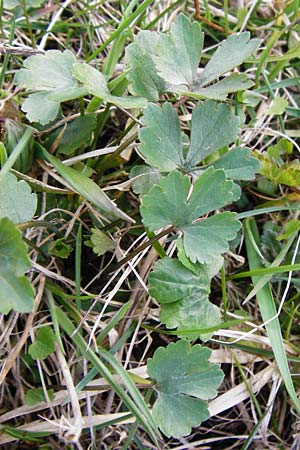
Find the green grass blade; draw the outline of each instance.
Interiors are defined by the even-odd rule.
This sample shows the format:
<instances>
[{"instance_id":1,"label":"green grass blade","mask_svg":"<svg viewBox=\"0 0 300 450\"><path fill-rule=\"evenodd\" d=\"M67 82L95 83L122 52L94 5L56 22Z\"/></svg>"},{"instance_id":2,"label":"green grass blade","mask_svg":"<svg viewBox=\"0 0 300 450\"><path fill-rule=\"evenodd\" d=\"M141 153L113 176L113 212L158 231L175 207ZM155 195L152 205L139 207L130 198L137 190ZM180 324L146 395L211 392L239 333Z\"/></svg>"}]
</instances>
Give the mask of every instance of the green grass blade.
<instances>
[{"instance_id":1,"label":"green grass blade","mask_svg":"<svg viewBox=\"0 0 300 450\"><path fill-rule=\"evenodd\" d=\"M60 326L73 341L80 353L91 362L93 366L106 381L122 400L129 410L141 424L152 440L156 443L156 428L149 410L140 393L130 378L128 374L114 357L104 350L101 349L101 354L104 358L115 369L117 374L124 383L132 398L130 398L121 385L118 380L116 380L110 371L93 350L87 348L87 344L81 335L75 332L75 328L72 323L62 310L56 307L56 314Z\"/></svg>"},{"instance_id":2,"label":"green grass blade","mask_svg":"<svg viewBox=\"0 0 300 450\"><path fill-rule=\"evenodd\" d=\"M269 284L266 284L257 294L257 299L262 318L265 324L265 326L272 348L279 370L289 395L299 415L300 413L300 404L296 394L289 368L284 346L279 320L276 316L277 312L274 300ZM257 227L254 218L250 218L245 221L244 229L245 231L245 238L247 253L250 269L255 270L261 268L261 261L253 247L252 240L254 238L257 246L259 246L259 236ZM252 276L252 280L255 285L260 280L260 276Z\"/></svg>"},{"instance_id":3,"label":"green grass blade","mask_svg":"<svg viewBox=\"0 0 300 450\"><path fill-rule=\"evenodd\" d=\"M27 127L27 128L17 145L6 161L2 168L0 172L0 178L4 176L12 167L21 153L25 149L35 130L31 127Z\"/></svg>"}]
</instances>

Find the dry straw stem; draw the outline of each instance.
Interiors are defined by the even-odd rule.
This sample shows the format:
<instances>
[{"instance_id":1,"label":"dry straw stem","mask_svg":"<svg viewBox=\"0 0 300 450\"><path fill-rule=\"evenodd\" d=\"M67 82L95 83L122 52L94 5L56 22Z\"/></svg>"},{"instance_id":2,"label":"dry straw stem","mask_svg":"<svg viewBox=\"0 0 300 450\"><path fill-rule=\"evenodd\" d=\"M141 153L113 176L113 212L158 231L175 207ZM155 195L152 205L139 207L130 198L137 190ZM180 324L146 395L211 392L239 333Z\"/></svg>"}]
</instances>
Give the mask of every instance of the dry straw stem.
<instances>
[{"instance_id":1,"label":"dry straw stem","mask_svg":"<svg viewBox=\"0 0 300 450\"><path fill-rule=\"evenodd\" d=\"M226 392L210 402L209 407L209 411L212 416L220 414L228 409L232 408L251 397L245 382L240 384L230 389ZM117 420L121 419L119 423L132 423L136 421L134 417L122 421L122 417L128 416L128 413L115 413L117 414L94 415L92 417L82 416L82 429L103 424L111 420ZM278 375L272 366L268 366L256 374L249 377L248 382L252 389L253 394L258 394L264 386ZM48 421L38 421L30 422L15 429L17 430L38 431L46 431L56 433L58 432L59 424L57 421L46 420ZM38 404L34 407L28 408L23 407L2 416L0 416L0 424L5 417L5 421L10 420L14 417L14 414L23 416L37 410ZM62 402L66 396L66 390L55 395L55 400L51 402L51 406L56 406ZM138 369L129 371L141 377L147 377L146 365ZM15 441L15 439L11 437L2 436L0 439L0 445ZM104 379L97 379L87 385L90 386L96 383L101 386L101 382L105 383ZM78 400L86 397L86 392L77 393ZM100 391L89 391L90 396L98 395ZM71 426L74 426L76 419L67 419ZM48 406L44 401L40 405L40 410ZM219 361L220 357L220 353L218 352L216 360ZM211 359L214 363L214 351Z\"/></svg>"}]
</instances>

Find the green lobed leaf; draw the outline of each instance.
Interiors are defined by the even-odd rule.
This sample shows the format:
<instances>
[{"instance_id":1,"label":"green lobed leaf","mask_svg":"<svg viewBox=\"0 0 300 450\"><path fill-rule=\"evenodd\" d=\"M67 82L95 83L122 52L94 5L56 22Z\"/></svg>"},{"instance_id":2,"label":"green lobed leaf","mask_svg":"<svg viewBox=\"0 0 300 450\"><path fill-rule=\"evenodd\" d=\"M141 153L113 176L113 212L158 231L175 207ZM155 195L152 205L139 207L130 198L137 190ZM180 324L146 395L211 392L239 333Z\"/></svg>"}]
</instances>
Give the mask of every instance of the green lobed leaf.
<instances>
[{"instance_id":1,"label":"green lobed leaf","mask_svg":"<svg viewBox=\"0 0 300 450\"><path fill-rule=\"evenodd\" d=\"M210 263L220 255L228 250L229 246L228 241L233 240L241 226L241 223L236 218L236 213L225 212L223 213L217 214L190 225L186 225L182 228L183 232L183 243L186 254L192 262Z\"/></svg>"},{"instance_id":2,"label":"green lobed leaf","mask_svg":"<svg viewBox=\"0 0 300 450\"><path fill-rule=\"evenodd\" d=\"M161 304L159 317L161 322L165 324L167 328L177 328L177 335L183 337L185 336L180 333L190 331L189 339L193 340L199 338L204 341L206 341L211 338L214 333L212 332L202 332L199 330L215 326L221 322L221 316L220 309L209 301L195 294L187 297L183 300L171 303Z\"/></svg>"},{"instance_id":3,"label":"green lobed leaf","mask_svg":"<svg viewBox=\"0 0 300 450\"><path fill-rule=\"evenodd\" d=\"M104 254L108 251L112 251L114 250L116 245L114 241L108 237L105 233L100 230L96 228L91 228L92 234L90 238L94 253L95 253L99 256L103 255Z\"/></svg>"},{"instance_id":4,"label":"green lobed leaf","mask_svg":"<svg viewBox=\"0 0 300 450\"><path fill-rule=\"evenodd\" d=\"M154 354L153 358L148 359L147 364L147 368L150 378L155 380L158 394L158 397L153 407L152 414L157 425L166 436L180 437L189 434L192 426L198 425L209 417L209 414L206 400L216 396L217 392L216 390L223 378L223 373L218 366L209 362L211 351L207 348L196 345L192 346L185 340L181 340L175 343L171 343L165 348L159 348Z\"/></svg>"},{"instance_id":5,"label":"green lobed leaf","mask_svg":"<svg viewBox=\"0 0 300 450\"><path fill-rule=\"evenodd\" d=\"M6 314L13 310L23 313L32 311L34 304L34 290L27 278L24 276L24 272L31 267L30 261L27 254L27 248L21 236L21 232L15 226L12 221L5 217L0 220L0 312Z\"/></svg>"},{"instance_id":6,"label":"green lobed leaf","mask_svg":"<svg viewBox=\"0 0 300 450\"><path fill-rule=\"evenodd\" d=\"M129 70L127 74L127 78L129 82L129 90L132 94L144 97L150 101L158 101L160 94L166 91L166 85L163 79L158 74L153 62L153 58L158 41L158 34L150 31L141 31L135 38L133 43L126 47L125 52L125 57L126 65Z\"/></svg>"},{"instance_id":7,"label":"green lobed leaf","mask_svg":"<svg viewBox=\"0 0 300 450\"><path fill-rule=\"evenodd\" d=\"M27 182L23 181L24 180L18 181L17 179L13 174L8 172L4 176L0 177L0 218L7 217L13 222L17 224L31 220L35 213L37 205L37 198L36 194L32 193L30 187Z\"/></svg>"},{"instance_id":8,"label":"green lobed leaf","mask_svg":"<svg viewBox=\"0 0 300 450\"><path fill-rule=\"evenodd\" d=\"M196 164L217 150L235 141L240 133L240 118L234 114L229 106L225 104L219 104L211 99L201 104L198 104L194 110L192 116L192 123L191 142L187 157L187 164L191 166Z\"/></svg>"},{"instance_id":9,"label":"green lobed leaf","mask_svg":"<svg viewBox=\"0 0 300 450\"><path fill-rule=\"evenodd\" d=\"M217 214L206 219L194 222L199 216L215 210L231 202L234 198L232 190L234 186L231 181L226 180L224 170L209 168L195 181L191 195L188 199L191 187L189 178L176 171L161 179L160 183L152 188L148 194L143 196L141 210L144 225L152 231L157 230L168 225L172 225L183 232L183 245L186 254L192 262L210 263L228 249L228 241L234 239L241 223L236 219L236 214L228 212Z\"/></svg>"},{"instance_id":10,"label":"green lobed leaf","mask_svg":"<svg viewBox=\"0 0 300 450\"><path fill-rule=\"evenodd\" d=\"M209 278L207 272L203 266L201 271L199 271L197 275L189 270L176 259L165 257L164 259L158 260L148 278L150 286L149 293L154 298L160 303L171 303L179 301L194 294L207 298L210 291L209 282Z\"/></svg>"},{"instance_id":11,"label":"green lobed leaf","mask_svg":"<svg viewBox=\"0 0 300 450\"><path fill-rule=\"evenodd\" d=\"M28 352L34 360L39 359L43 360L47 358L51 354L55 351L55 343L56 339L55 335L52 330L50 326L46 326L38 329L35 340L29 347Z\"/></svg>"},{"instance_id":12,"label":"green lobed leaf","mask_svg":"<svg viewBox=\"0 0 300 450\"><path fill-rule=\"evenodd\" d=\"M257 49L260 43L260 39L250 39L250 32L243 32L239 34L233 34L221 43L217 50L213 55L198 78L197 85L201 87L205 86L234 68L239 65L253 54Z\"/></svg>"},{"instance_id":13,"label":"green lobed leaf","mask_svg":"<svg viewBox=\"0 0 300 450\"><path fill-rule=\"evenodd\" d=\"M202 51L203 43L203 33L198 22L191 22L190 19L183 14L179 14L175 22L171 24L170 30L169 34L160 34L157 46L157 56L153 56L154 61L159 75L169 84L177 86L191 86L196 79L197 71Z\"/></svg>"},{"instance_id":14,"label":"green lobed leaf","mask_svg":"<svg viewBox=\"0 0 300 450\"><path fill-rule=\"evenodd\" d=\"M52 164L57 171L67 182L72 188L99 209L110 216L121 218L126 221L133 222L133 220L117 207L93 180L72 168L65 165L59 160L46 151L42 146L38 146L39 151L46 160Z\"/></svg>"},{"instance_id":15,"label":"green lobed leaf","mask_svg":"<svg viewBox=\"0 0 300 450\"><path fill-rule=\"evenodd\" d=\"M2 266L0 274L0 312L4 314L8 314L12 310L22 313L28 313L33 311L34 303L34 290L32 286L28 280L25 276L18 276L13 272Z\"/></svg>"},{"instance_id":16,"label":"green lobed leaf","mask_svg":"<svg viewBox=\"0 0 300 450\"><path fill-rule=\"evenodd\" d=\"M27 119L31 122L41 123L41 125L45 125L54 120L58 114L60 105L59 102L49 99L49 95L48 92L37 92L29 95L27 99L22 103L22 109L26 114Z\"/></svg>"},{"instance_id":17,"label":"green lobed leaf","mask_svg":"<svg viewBox=\"0 0 300 450\"><path fill-rule=\"evenodd\" d=\"M216 325L220 322L220 315L219 308L209 302L210 282L209 270L206 265L197 265L197 273L193 272L186 267L178 260L166 257L156 262L154 269L150 274L148 279L151 286L149 290L150 295L160 303L160 321L165 324L169 328L178 328L178 336L181 330L191 330L203 328ZM213 333L196 333L191 339L199 337L204 340L209 339Z\"/></svg>"},{"instance_id":18,"label":"green lobed leaf","mask_svg":"<svg viewBox=\"0 0 300 450\"><path fill-rule=\"evenodd\" d=\"M255 174L259 171L260 164L257 158L251 156L251 150L247 148L241 148L237 147L229 151L222 156L211 165L217 169L224 169L227 177L234 180L251 180L255 178Z\"/></svg>"},{"instance_id":19,"label":"green lobed leaf","mask_svg":"<svg viewBox=\"0 0 300 450\"><path fill-rule=\"evenodd\" d=\"M183 166L182 141L178 117L176 109L172 107L170 103L164 103L161 110L159 106L150 103L144 110L143 122L144 126L139 130L139 137L141 142L140 151L146 162L150 165L157 168L163 172L174 170Z\"/></svg>"},{"instance_id":20,"label":"green lobed leaf","mask_svg":"<svg viewBox=\"0 0 300 450\"><path fill-rule=\"evenodd\" d=\"M21 87L32 90L41 91L53 91L76 87L79 86L72 74L73 65L76 61L76 59L70 50L66 50L62 52L58 50L49 50L43 54L39 54L31 56L25 60L23 64L24 68L16 72L15 79L15 83Z\"/></svg>"},{"instance_id":21,"label":"green lobed leaf","mask_svg":"<svg viewBox=\"0 0 300 450\"><path fill-rule=\"evenodd\" d=\"M22 106L22 110L27 113L26 115L29 121L40 123L44 125L55 119L59 111L60 103L62 99L55 99L54 93L64 93L69 92L67 99L77 98L81 93L78 83L72 75L73 64L77 61L74 56L68 49L62 52L58 50L50 50L44 53L31 56L24 61L23 66L25 67L16 72L15 81L16 85L36 92L29 95Z\"/></svg>"},{"instance_id":22,"label":"green lobed leaf","mask_svg":"<svg viewBox=\"0 0 300 450\"><path fill-rule=\"evenodd\" d=\"M19 230L12 222L9 218L5 217L0 220L0 273L5 269L13 273L17 276L23 275L26 270L30 269L31 265L30 261L27 254L27 249L26 245L22 239L21 233Z\"/></svg>"},{"instance_id":23,"label":"green lobed leaf","mask_svg":"<svg viewBox=\"0 0 300 450\"><path fill-rule=\"evenodd\" d=\"M83 84L83 87L91 94L104 100L108 102L124 108L142 108L146 106L147 100L141 97L120 97L112 95L108 89L107 82L103 74L88 64L84 63L75 63L73 66L73 70L72 72L74 77Z\"/></svg>"},{"instance_id":24,"label":"green lobed leaf","mask_svg":"<svg viewBox=\"0 0 300 450\"><path fill-rule=\"evenodd\" d=\"M230 92L231 93L241 91L248 89L253 86L254 83L248 79L246 74L237 74L235 73L210 86L204 87L199 87L199 85L194 85L191 91L187 92L182 92L182 95L186 95L193 98L207 98L217 100L225 100Z\"/></svg>"}]
</instances>

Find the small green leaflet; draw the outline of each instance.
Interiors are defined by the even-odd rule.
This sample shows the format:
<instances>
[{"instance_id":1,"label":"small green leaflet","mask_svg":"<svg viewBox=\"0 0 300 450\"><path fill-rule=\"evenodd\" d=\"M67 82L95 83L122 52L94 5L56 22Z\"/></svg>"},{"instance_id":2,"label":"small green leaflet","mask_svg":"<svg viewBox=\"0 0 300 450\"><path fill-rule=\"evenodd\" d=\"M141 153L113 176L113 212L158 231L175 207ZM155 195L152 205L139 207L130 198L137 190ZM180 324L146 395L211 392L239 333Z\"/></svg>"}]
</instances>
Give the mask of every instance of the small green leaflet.
<instances>
[{"instance_id":1,"label":"small green leaflet","mask_svg":"<svg viewBox=\"0 0 300 450\"><path fill-rule=\"evenodd\" d=\"M87 90L88 93L100 98L108 102L124 108L142 108L146 106L147 102L146 98L136 97L119 97L112 94L110 92L107 85L107 82L103 74L92 67L88 64L84 63L76 63L73 65L73 69L72 73L75 78L82 83L83 87Z\"/></svg>"},{"instance_id":2,"label":"small green leaflet","mask_svg":"<svg viewBox=\"0 0 300 450\"><path fill-rule=\"evenodd\" d=\"M228 249L228 241L234 239L241 223L235 218L236 214L229 212L220 213L201 220L197 220L201 216L205 215L232 202L233 196L233 182L226 179L224 170L207 168L194 183L191 195L189 196L191 186L189 178L176 171L161 179L160 183L152 188L148 194L143 196L141 211L144 225L154 231L171 224L183 233L183 245L185 253L192 262L210 263Z\"/></svg>"},{"instance_id":3,"label":"small green leaflet","mask_svg":"<svg viewBox=\"0 0 300 450\"><path fill-rule=\"evenodd\" d=\"M47 401L43 388L33 388L35 389L30 389L25 393L24 398L25 404L29 406L33 406L41 402L45 402ZM51 390L47 390L47 394L50 401L54 401L54 393L52 389Z\"/></svg>"},{"instance_id":4,"label":"small green leaflet","mask_svg":"<svg viewBox=\"0 0 300 450\"><path fill-rule=\"evenodd\" d=\"M148 359L147 364L147 368L150 378L156 382L158 397L153 407L152 413L154 420L163 433L168 437L172 436L178 438L190 434L192 426L197 426L203 421L209 418L209 413L207 405L207 400L216 396L218 387L223 379L223 373L216 364L212 364L208 361L212 350L198 345L191 346L186 340L180 340L175 343L171 343L165 348L162 347L155 351L153 358Z\"/></svg>"},{"instance_id":5,"label":"small green leaflet","mask_svg":"<svg viewBox=\"0 0 300 450\"><path fill-rule=\"evenodd\" d=\"M260 165L259 160L251 156L251 150L247 148L242 148L238 147L229 151L222 156L214 162L211 165L217 169L222 167L225 171L226 177L235 180L244 180L246 181L254 179L255 173L259 171Z\"/></svg>"},{"instance_id":6,"label":"small green leaflet","mask_svg":"<svg viewBox=\"0 0 300 450\"><path fill-rule=\"evenodd\" d=\"M15 79L15 83L19 86L35 92L29 95L22 105L23 111L27 113L28 120L32 122L37 122L44 125L55 119L59 111L60 102L76 98L86 94L86 90L81 88L79 84L72 74L73 66L76 60L72 53L68 49L63 52L57 50L49 50L44 54L32 55L23 62L24 68L16 72Z\"/></svg>"},{"instance_id":7,"label":"small green leaflet","mask_svg":"<svg viewBox=\"0 0 300 450\"><path fill-rule=\"evenodd\" d=\"M72 168L65 165L59 160L46 151L43 147L39 145L38 150L41 156L53 165L53 166L57 171L66 181L70 187L81 195L87 200L89 201L101 211L105 213L108 217L116 218L117 217L130 222L134 222L131 218L118 208L100 188L96 183L85 175Z\"/></svg>"},{"instance_id":8,"label":"small green leaflet","mask_svg":"<svg viewBox=\"0 0 300 450\"><path fill-rule=\"evenodd\" d=\"M191 271L176 259L166 257L156 262L154 269L150 274L148 279L151 286L149 291L150 295L158 301L160 305L160 320L169 328L178 328L178 336L182 330L194 330L216 325L220 322L220 315L219 308L209 302L210 283L209 270L206 265L197 265L197 274ZM203 340L209 339L213 333L195 333L192 339L199 337Z\"/></svg>"},{"instance_id":9,"label":"small green leaflet","mask_svg":"<svg viewBox=\"0 0 300 450\"><path fill-rule=\"evenodd\" d=\"M50 326L46 326L38 329L35 341L30 345L28 351L30 355L34 360L39 359L43 360L44 359L55 351L55 343L56 339L55 335L52 330Z\"/></svg>"},{"instance_id":10,"label":"small green leaflet","mask_svg":"<svg viewBox=\"0 0 300 450\"><path fill-rule=\"evenodd\" d=\"M105 233L100 230L96 228L91 228L92 234L90 238L91 244L93 248L94 253L100 256L104 254L109 251L113 251L116 245L114 241L108 237Z\"/></svg>"},{"instance_id":11,"label":"small green leaflet","mask_svg":"<svg viewBox=\"0 0 300 450\"><path fill-rule=\"evenodd\" d=\"M199 64L203 46L203 39L204 37L198 22L192 22L183 14L179 14L176 21L171 25L169 34L160 33L159 40L157 46L157 55L154 56L154 61L159 75L169 84L173 86L192 86L197 78L197 69Z\"/></svg>"},{"instance_id":12,"label":"small green leaflet","mask_svg":"<svg viewBox=\"0 0 300 450\"><path fill-rule=\"evenodd\" d=\"M201 86L205 86L234 68L239 65L253 54L257 49L260 43L260 39L250 39L250 32L242 32L242 33L230 35L227 39L222 42L205 67L198 79L198 84Z\"/></svg>"},{"instance_id":13,"label":"small green leaflet","mask_svg":"<svg viewBox=\"0 0 300 450\"><path fill-rule=\"evenodd\" d=\"M166 84L162 78L158 75L153 61L153 57L155 54L155 49L158 42L158 37L157 33L149 31L143 31L137 35L133 43L128 46L125 50L125 57L126 63L129 69L127 76L129 83L129 90L134 95L140 95L151 101L158 101L160 94L166 91Z\"/></svg>"},{"instance_id":14,"label":"small green leaflet","mask_svg":"<svg viewBox=\"0 0 300 450\"><path fill-rule=\"evenodd\" d=\"M225 100L230 92L248 89L254 84L248 79L246 74L238 74L234 73L220 80L221 77L242 63L256 51L260 43L258 39L250 39L250 33L246 32L231 35L224 41L220 45L209 61L200 75L197 71L201 56L204 38L198 23L192 21L183 14L179 14L176 20L171 26L169 33L152 33L148 31L141 31L136 37L133 43L128 46L125 53L126 64L129 69L127 75L131 91L138 95L144 96L150 101L157 101L161 93L166 92L177 93L195 98L210 98L218 100Z\"/></svg>"},{"instance_id":15,"label":"small green leaflet","mask_svg":"<svg viewBox=\"0 0 300 450\"><path fill-rule=\"evenodd\" d=\"M12 310L25 313L33 311L34 299L34 290L27 278L24 276L24 272L31 267L30 261L27 255L27 249L25 244L22 239L20 231L15 226L7 217L0 220L0 313L7 314Z\"/></svg>"},{"instance_id":16,"label":"small green leaflet","mask_svg":"<svg viewBox=\"0 0 300 450\"><path fill-rule=\"evenodd\" d=\"M8 172L4 176L0 177L0 218L7 217L13 222L17 224L31 220L35 213L37 205L37 198L36 194L32 193L30 187L27 182L23 181L24 180L18 181L17 179L13 174Z\"/></svg>"},{"instance_id":17,"label":"small green leaflet","mask_svg":"<svg viewBox=\"0 0 300 450\"><path fill-rule=\"evenodd\" d=\"M240 131L240 121L238 116L234 115L229 106L224 104L219 104L211 99L197 105L192 114L190 145L186 153L183 144L183 137L186 141L186 136L181 133L177 111L168 103L164 103L162 109L154 104L149 104L144 111L143 122L144 126L140 129L139 134L141 144L139 152L148 164L158 169L162 172L168 172L173 170L192 171L198 163L216 151L232 143L238 138ZM231 150L213 164L219 168L224 168L228 172L228 176L237 179L253 179L259 166L258 161L246 150L237 148Z\"/></svg>"}]
</instances>

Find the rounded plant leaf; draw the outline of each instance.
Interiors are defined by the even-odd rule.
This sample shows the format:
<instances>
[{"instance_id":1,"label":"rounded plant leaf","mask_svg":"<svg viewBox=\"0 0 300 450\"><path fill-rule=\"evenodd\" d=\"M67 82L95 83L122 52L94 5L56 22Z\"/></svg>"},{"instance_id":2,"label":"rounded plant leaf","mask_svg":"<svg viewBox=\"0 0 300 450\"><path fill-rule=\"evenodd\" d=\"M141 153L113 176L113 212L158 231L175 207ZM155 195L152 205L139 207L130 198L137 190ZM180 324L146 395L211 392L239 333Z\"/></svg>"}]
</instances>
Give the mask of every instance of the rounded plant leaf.
<instances>
[{"instance_id":1,"label":"rounded plant leaf","mask_svg":"<svg viewBox=\"0 0 300 450\"><path fill-rule=\"evenodd\" d=\"M183 265L176 259L166 257L156 262L154 269L150 274L148 279L151 287L149 291L150 295L160 303L173 303L194 295L207 299L210 291L209 283L210 283L206 268L202 266L202 271L196 275Z\"/></svg>"},{"instance_id":2,"label":"rounded plant leaf","mask_svg":"<svg viewBox=\"0 0 300 450\"><path fill-rule=\"evenodd\" d=\"M37 205L37 198L36 194L32 193L29 184L23 180L19 181L12 173L7 172L4 176L0 178L0 218L7 217L13 222L17 224L31 220L35 213Z\"/></svg>"},{"instance_id":3,"label":"rounded plant leaf","mask_svg":"<svg viewBox=\"0 0 300 450\"><path fill-rule=\"evenodd\" d=\"M182 142L178 116L176 110L168 103L164 103L162 109L153 103L147 106L144 111L143 122L144 126L139 130L139 136L141 143L140 152L147 163L152 166L157 168L162 172L167 172L178 169L183 166Z\"/></svg>"},{"instance_id":4,"label":"rounded plant leaf","mask_svg":"<svg viewBox=\"0 0 300 450\"><path fill-rule=\"evenodd\" d=\"M169 344L166 348L159 348L147 362L147 368L150 378L156 382L156 388L158 393L158 397L153 407L153 418L157 425L166 436L180 437L189 434L192 426L196 426L209 417L208 409L206 400L214 397L218 394L216 390L223 378L223 373L218 366L209 362L211 351L207 348L196 345L192 346L185 340L181 340L177 342Z\"/></svg>"}]
</instances>

